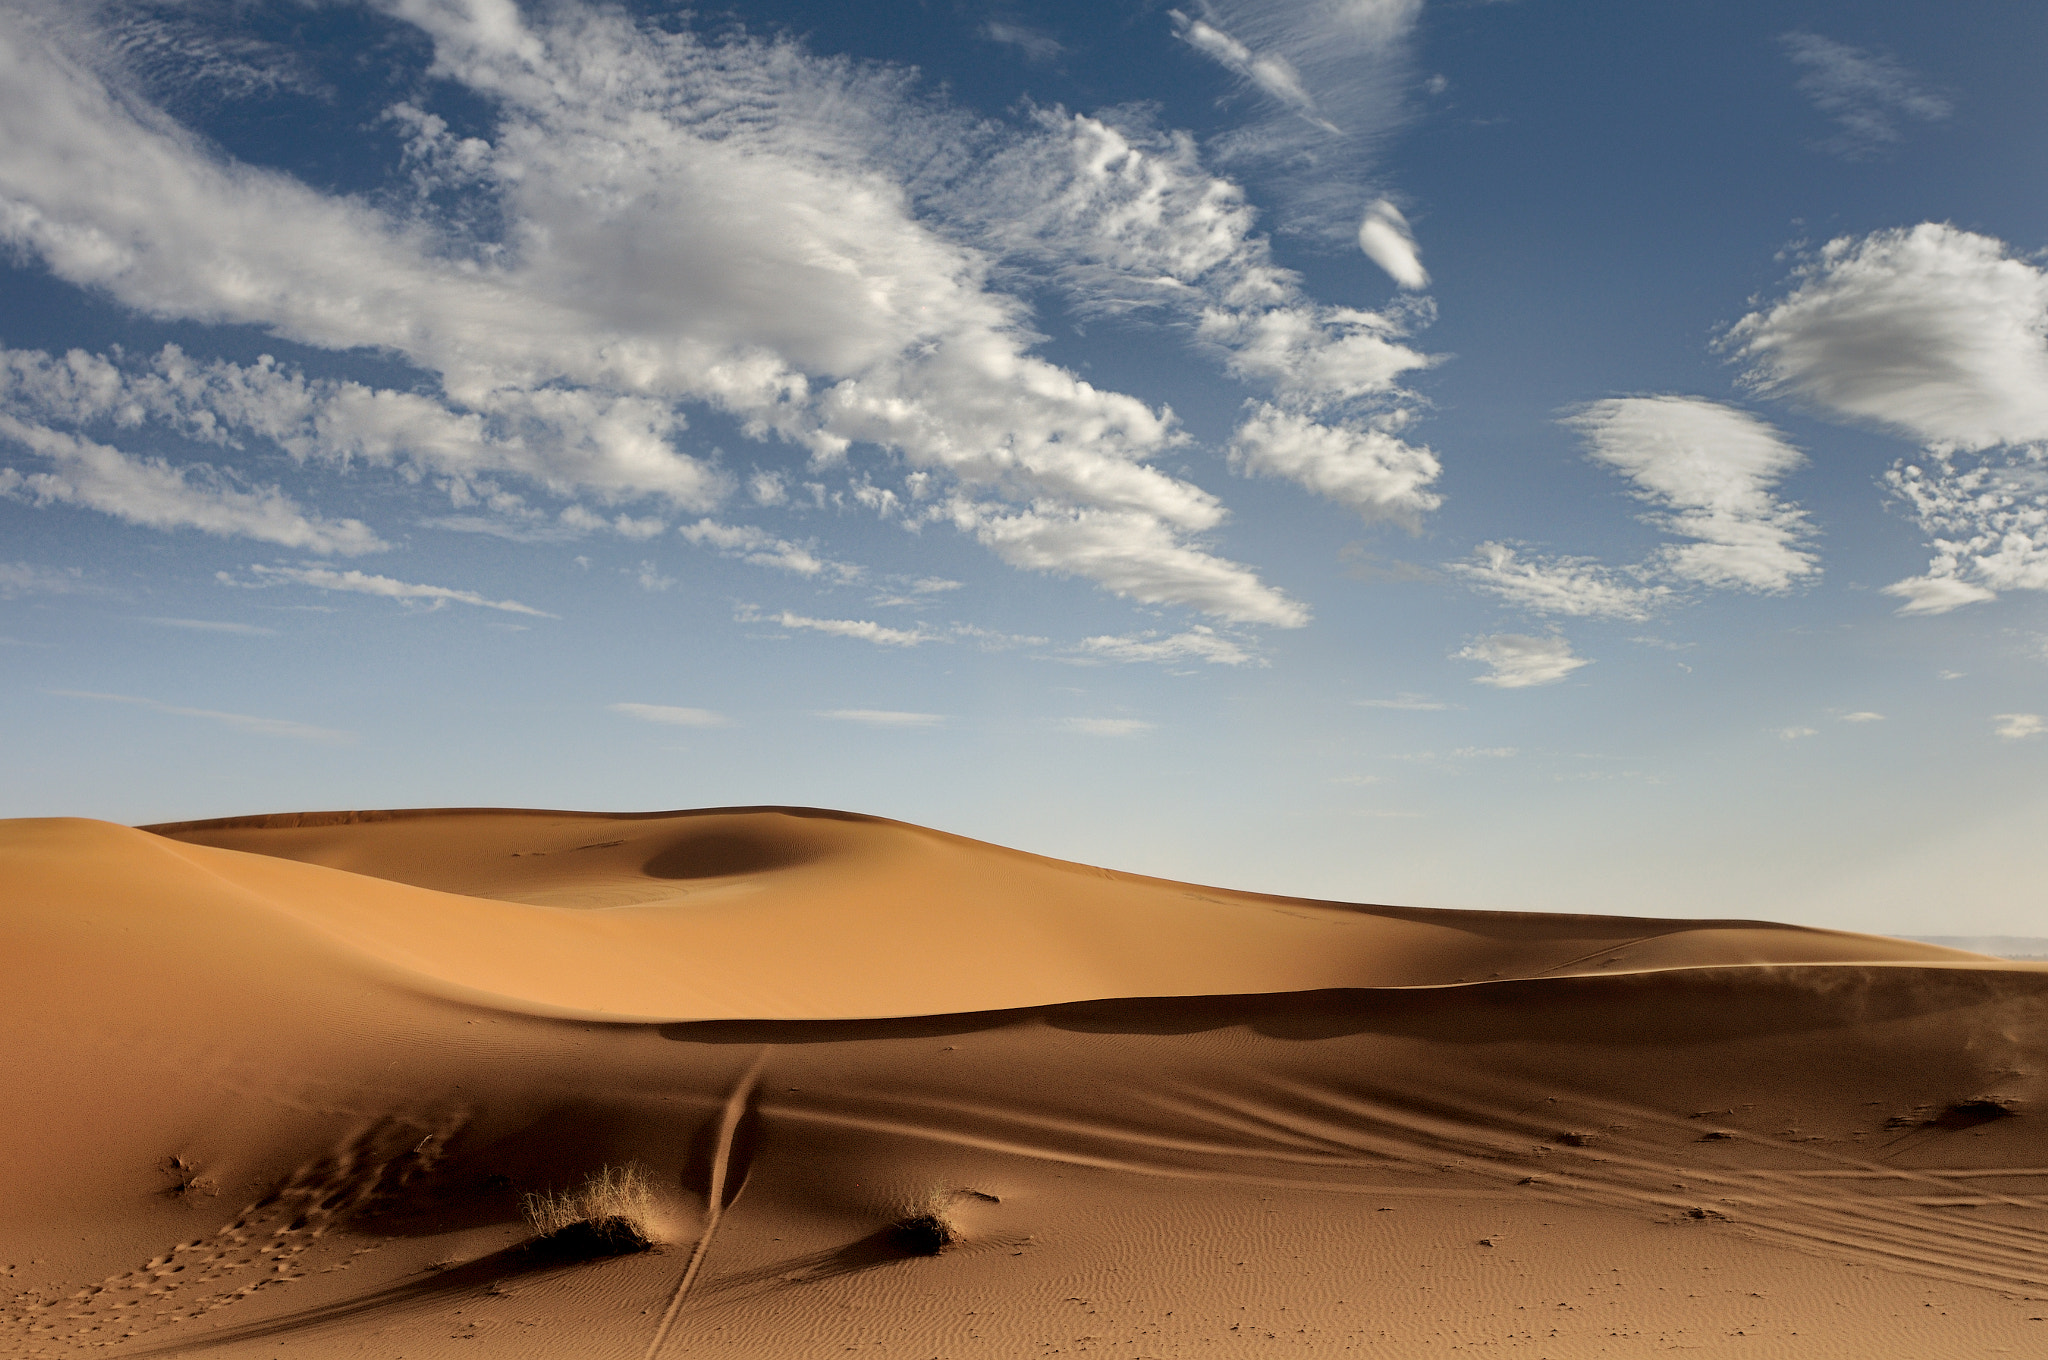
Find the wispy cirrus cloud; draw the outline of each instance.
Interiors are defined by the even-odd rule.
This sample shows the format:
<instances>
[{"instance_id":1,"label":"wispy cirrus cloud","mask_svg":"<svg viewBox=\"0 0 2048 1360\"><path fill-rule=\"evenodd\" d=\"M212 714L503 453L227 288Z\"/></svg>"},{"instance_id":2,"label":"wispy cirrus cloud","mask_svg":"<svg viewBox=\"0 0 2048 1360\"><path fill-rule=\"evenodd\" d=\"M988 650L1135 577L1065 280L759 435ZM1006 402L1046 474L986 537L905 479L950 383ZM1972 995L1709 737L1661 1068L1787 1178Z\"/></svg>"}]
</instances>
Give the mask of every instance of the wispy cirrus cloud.
<instances>
[{"instance_id":1,"label":"wispy cirrus cloud","mask_svg":"<svg viewBox=\"0 0 2048 1360\"><path fill-rule=\"evenodd\" d=\"M1053 725L1059 730L1079 735L1108 738L1125 738L1137 736L1156 729L1157 723L1131 718L1072 717L1056 721Z\"/></svg>"},{"instance_id":2,"label":"wispy cirrus cloud","mask_svg":"<svg viewBox=\"0 0 2048 1360\"><path fill-rule=\"evenodd\" d=\"M877 728L912 729L937 727L946 723L945 715L920 712L868 709L841 709L818 712L813 716Z\"/></svg>"},{"instance_id":3,"label":"wispy cirrus cloud","mask_svg":"<svg viewBox=\"0 0 2048 1360\"><path fill-rule=\"evenodd\" d=\"M57 569L18 561L0 563L0 599L11 599L42 595L63 595L91 593L96 590L78 569Z\"/></svg>"},{"instance_id":4,"label":"wispy cirrus cloud","mask_svg":"<svg viewBox=\"0 0 2048 1360\"><path fill-rule=\"evenodd\" d=\"M528 616L553 619L557 616L512 600L492 600L478 593L455 588L410 582L354 570L340 571L322 567L283 567L254 564L246 569L254 579L245 581L226 572L217 573L216 579L226 586L257 587L292 585L333 592L361 594L436 609L451 603Z\"/></svg>"},{"instance_id":5,"label":"wispy cirrus cloud","mask_svg":"<svg viewBox=\"0 0 2048 1360\"><path fill-rule=\"evenodd\" d=\"M71 504L94 510L135 525L162 530L195 529L214 536L247 538L320 554L358 554L385 550L389 545L358 519L332 520L308 513L276 486L244 489L229 476L204 465L177 467L160 458L129 456L110 446L0 411L0 439L34 453L49 470L25 472L16 467L0 467L0 494L39 504ZM9 396L0 375L0 403Z\"/></svg>"},{"instance_id":6,"label":"wispy cirrus cloud","mask_svg":"<svg viewBox=\"0 0 2048 1360\"><path fill-rule=\"evenodd\" d=\"M152 617L144 620L154 625L185 631L251 636L278 636L277 629L239 622L170 617Z\"/></svg>"},{"instance_id":7,"label":"wispy cirrus cloud","mask_svg":"<svg viewBox=\"0 0 2048 1360\"><path fill-rule=\"evenodd\" d=\"M1656 507L1645 519L1671 537L1691 540L1662 547L1644 562L1618 569L1581 556L1526 554L1521 547L1493 541L1478 545L1472 560L1446 567L1472 585L1533 613L1640 621L1687 589L1733 589L1776 594L1819 571L1804 510L1776 498L1776 483L1803 463L1803 455L1766 422L1734 407L1694 396L1658 395L1604 400L1581 407L1561 422L1583 436L1589 456L1630 480L1637 498Z\"/></svg>"},{"instance_id":8,"label":"wispy cirrus cloud","mask_svg":"<svg viewBox=\"0 0 2048 1360\"><path fill-rule=\"evenodd\" d=\"M609 711L640 721L661 725L700 728L718 728L732 725L732 720L723 714L708 709L630 702L618 702L607 705Z\"/></svg>"},{"instance_id":9,"label":"wispy cirrus cloud","mask_svg":"<svg viewBox=\"0 0 2048 1360\"><path fill-rule=\"evenodd\" d=\"M914 647L937 640L937 635L921 629L902 629L890 627L871 620L824 618L802 615L789 611L767 612L744 606L736 615L741 622L770 624L787 630L816 632L888 647Z\"/></svg>"},{"instance_id":10,"label":"wispy cirrus cloud","mask_svg":"<svg viewBox=\"0 0 2048 1360\"><path fill-rule=\"evenodd\" d=\"M1811 32L1793 31L1779 37L1788 58L1802 69L1797 85L1818 110L1835 122L1837 133L1813 143L1816 148L1851 160L1871 159L1903 140L1899 121L1940 122L1951 116L1954 107L1947 97L1930 89L1894 57L1845 44Z\"/></svg>"},{"instance_id":11,"label":"wispy cirrus cloud","mask_svg":"<svg viewBox=\"0 0 2048 1360\"><path fill-rule=\"evenodd\" d=\"M56 696L132 706L167 715L203 719L249 734L324 744L349 744L357 740L355 733L286 720L199 708L173 705L144 697L119 694L61 689L45 691Z\"/></svg>"},{"instance_id":12,"label":"wispy cirrus cloud","mask_svg":"<svg viewBox=\"0 0 2048 1360\"><path fill-rule=\"evenodd\" d=\"M1185 632L1167 636L1148 634L1132 636L1103 635L1084 639L1070 649L1076 656L1127 662L1176 662L1193 661L1234 666L1267 664L1237 642L1206 627L1197 626Z\"/></svg>"},{"instance_id":13,"label":"wispy cirrus cloud","mask_svg":"<svg viewBox=\"0 0 2048 1360\"><path fill-rule=\"evenodd\" d=\"M778 537L756 526L724 524L704 518L693 524L680 526L676 532L687 541L754 564L809 577L828 576L843 581L857 580L862 574L860 567L818 556L812 547Z\"/></svg>"}]
</instances>

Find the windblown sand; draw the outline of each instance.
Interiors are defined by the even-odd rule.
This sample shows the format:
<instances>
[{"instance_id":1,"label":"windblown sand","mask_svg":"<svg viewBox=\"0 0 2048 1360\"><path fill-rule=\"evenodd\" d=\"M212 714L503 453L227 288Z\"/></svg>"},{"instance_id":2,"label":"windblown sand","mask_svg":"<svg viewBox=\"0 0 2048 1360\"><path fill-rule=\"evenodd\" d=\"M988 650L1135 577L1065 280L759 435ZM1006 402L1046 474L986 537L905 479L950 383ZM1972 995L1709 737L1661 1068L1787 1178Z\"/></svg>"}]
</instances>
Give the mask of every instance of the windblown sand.
<instances>
[{"instance_id":1,"label":"windblown sand","mask_svg":"<svg viewBox=\"0 0 2048 1360\"><path fill-rule=\"evenodd\" d=\"M512 811L299 814L135 829L78 819L0 822L0 909L5 909L0 1354L267 1357L938 1357L1367 1355L1926 1357L2048 1354L2048 1114L2041 1072L2048 970L1909 942L1748 922L1429 911L1257 896L1070 865L877 818L791 808L623 816ZM541 1241L523 1206L617 1203L630 1172L652 1206L629 1211L652 1251L576 1228Z\"/></svg>"}]
</instances>

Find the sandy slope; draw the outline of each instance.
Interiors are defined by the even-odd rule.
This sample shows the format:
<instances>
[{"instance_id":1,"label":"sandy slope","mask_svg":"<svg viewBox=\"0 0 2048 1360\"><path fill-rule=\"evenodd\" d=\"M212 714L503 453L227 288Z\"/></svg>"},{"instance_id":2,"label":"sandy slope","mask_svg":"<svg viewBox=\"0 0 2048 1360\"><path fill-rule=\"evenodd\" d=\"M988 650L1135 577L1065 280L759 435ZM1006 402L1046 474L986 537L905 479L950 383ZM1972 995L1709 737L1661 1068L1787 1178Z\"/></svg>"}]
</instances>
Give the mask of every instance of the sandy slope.
<instances>
[{"instance_id":1,"label":"sandy slope","mask_svg":"<svg viewBox=\"0 0 2048 1360\"><path fill-rule=\"evenodd\" d=\"M1087 869L878 819L784 808L634 816L488 811L295 815L137 830L84 821L0 822L0 900L7 940L0 1255L17 1298L0 1313L0 1353L267 1356L931 1356L1527 1353L1932 1356L2048 1351L2048 1144L2037 1115L2048 970L1898 941L1744 922L1434 912L1263 897ZM630 1161L657 1186L662 1251L574 1265L526 1251L518 1196ZM930 1259L902 1251L889 1223L934 1204L962 1227L962 1243Z\"/></svg>"}]
</instances>

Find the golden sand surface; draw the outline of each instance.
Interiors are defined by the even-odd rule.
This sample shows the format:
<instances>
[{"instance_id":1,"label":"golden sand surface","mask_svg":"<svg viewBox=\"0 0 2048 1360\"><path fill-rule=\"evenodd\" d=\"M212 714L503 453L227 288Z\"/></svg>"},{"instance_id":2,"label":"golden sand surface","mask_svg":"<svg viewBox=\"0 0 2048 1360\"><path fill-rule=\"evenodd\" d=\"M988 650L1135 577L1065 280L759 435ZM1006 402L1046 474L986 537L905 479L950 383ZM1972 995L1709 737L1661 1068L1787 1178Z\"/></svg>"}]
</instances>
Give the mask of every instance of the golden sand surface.
<instances>
[{"instance_id":1,"label":"golden sand surface","mask_svg":"<svg viewBox=\"0 0 2048 1360\"><path fill-rule=\"evenodd\" d=\"M0 907L5 923L0 1149L0 1355L292 1357L901 1357L1409 1355L1925 1357L2048 1354L2048 1113L2042 1103L2048 969L1897 940L1755 922L1413 910L1231 892L1064 863L883 819L807 809L756 808L627 815L499 810L303 813L137 828L73 819L0 821ZM524 1201L629 1173L646 1197L630 1217L652 1249L603 1255L569 1232L537 1241Z\"/></svg>"}]
</instances>

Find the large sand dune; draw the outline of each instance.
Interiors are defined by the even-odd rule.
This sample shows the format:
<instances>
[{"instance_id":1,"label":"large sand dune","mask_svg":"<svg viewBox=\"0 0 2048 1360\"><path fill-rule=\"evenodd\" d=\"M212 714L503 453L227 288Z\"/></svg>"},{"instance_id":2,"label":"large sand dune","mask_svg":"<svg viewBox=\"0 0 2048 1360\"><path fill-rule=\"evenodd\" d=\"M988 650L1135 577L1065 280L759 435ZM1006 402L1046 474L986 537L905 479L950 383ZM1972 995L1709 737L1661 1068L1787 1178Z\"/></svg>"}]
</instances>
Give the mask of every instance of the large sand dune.
<instances>
[{"instance_id":1,"label":"large sand dune","mask_svg":"<svg viewBox=\"0 0 2048 1360\"><path fill-rule=\"evenodd\" d=\"M2048 1352L2048 1140L2040 1106L2048 969L1895 940L1756 923L1414 910L1260 896L1084 868L879 819L789 808L625 816L507 811L293 814L142 829L76 820L0 822L7 961L0 1249L14 1298L0 1313L0 1353L271 1356L936 1356L1378 1354L1937 1356ZM648 1180L655 1251L595 1260L533 1249L520 1198L630 1165ZM896 1225L925 1217L958 1235L942 1252Z\"/></svg>"}]
</instances>

